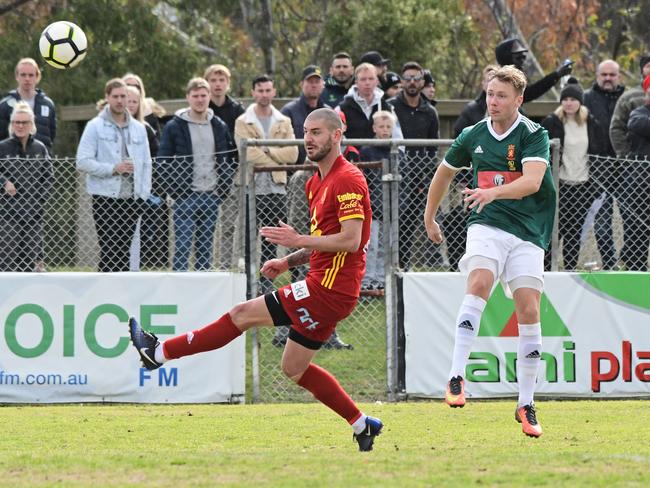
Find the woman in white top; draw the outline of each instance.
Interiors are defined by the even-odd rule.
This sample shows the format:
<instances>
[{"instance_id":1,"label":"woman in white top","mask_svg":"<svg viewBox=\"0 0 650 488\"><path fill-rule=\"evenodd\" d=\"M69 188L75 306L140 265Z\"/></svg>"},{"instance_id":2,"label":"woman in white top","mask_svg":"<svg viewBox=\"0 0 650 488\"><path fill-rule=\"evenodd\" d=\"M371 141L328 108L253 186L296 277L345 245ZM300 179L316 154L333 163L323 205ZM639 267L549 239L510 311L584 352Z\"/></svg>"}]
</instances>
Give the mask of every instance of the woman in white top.
<instances>
[{"instance_id":1,"label":"woman in white top","mask_svg":"<svg viewBox=\"0 0 650 488\"><path fill-rule=\"evenodd\" d=\"M590 156L604 155L606 151L606 142L599 136L600 132L598 123L583 104L583 91L576 78L570 78L560 95L560 106L542 121L542 126L547 129L550 139L559 138L561 143L561 158L559 174L559 236L562 242L562 250L565 270L575 270L580 252L580 237L583 224L588 211L598 193L596 184L590 176Z\"/></svg>"}]
</instances>

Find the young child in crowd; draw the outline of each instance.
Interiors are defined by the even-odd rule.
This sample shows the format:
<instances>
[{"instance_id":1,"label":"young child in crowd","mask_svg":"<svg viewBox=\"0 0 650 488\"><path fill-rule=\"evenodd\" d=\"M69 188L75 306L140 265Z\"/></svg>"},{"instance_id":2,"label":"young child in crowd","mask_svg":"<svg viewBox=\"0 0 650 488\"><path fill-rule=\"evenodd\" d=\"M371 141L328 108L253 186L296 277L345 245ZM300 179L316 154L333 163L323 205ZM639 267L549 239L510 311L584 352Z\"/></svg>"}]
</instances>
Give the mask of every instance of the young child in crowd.
<instances>
[{"instance_id":1,"label":"young child in crowd","mask_svg":"<svg viewBox=\"0 0 650 488\"><path fill-rule=\"evenodd\" d=\"M382 172L381 168L366 168L364 171L368 184L371 202L372 214L371 232L366 255L366 273L362 282L362 289L379 289L385 287L384 256L382 238L382 223L383 219L382 208L382 201L383 197L381 176ZM373 130L376 139L391 139L393 128L396 122L394 114L390 112L381 110L373 113ZM371 146L363 147L360 152L361 161L368 162L377 162L390 158L390 145L384 146Z\"/></svg>"}]
</instances>

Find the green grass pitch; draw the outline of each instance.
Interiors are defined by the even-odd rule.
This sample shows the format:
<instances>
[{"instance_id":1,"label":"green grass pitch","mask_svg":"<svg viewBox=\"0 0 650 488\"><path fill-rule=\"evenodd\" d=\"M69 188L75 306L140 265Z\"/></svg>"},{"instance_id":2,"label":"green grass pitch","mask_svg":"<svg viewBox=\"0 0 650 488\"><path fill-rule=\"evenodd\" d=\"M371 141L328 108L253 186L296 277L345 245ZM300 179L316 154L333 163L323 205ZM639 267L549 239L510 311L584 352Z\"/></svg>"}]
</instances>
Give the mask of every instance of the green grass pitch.
<instances>
[{"instance_id":1,"label":"green grass pitch","mask_svg":"<svg viewBox=\"0 0 650 488\"><path fill-rule=\"evenodd\" d=\"M650 412L647 401L539 401L537 413L546 433L539 439L526 438L513 418L514 401L489 401L469 403L464 409L451 410L439 401L363 404L363 411L381 417L386 426L372 453L359 453L346 423L318 403L247 405L112 405L0 406L0 486L15 487L53 486L72 487L194 487L235 486L319 487L540 486L650 486Z\"/></svg>"}]
</instances>

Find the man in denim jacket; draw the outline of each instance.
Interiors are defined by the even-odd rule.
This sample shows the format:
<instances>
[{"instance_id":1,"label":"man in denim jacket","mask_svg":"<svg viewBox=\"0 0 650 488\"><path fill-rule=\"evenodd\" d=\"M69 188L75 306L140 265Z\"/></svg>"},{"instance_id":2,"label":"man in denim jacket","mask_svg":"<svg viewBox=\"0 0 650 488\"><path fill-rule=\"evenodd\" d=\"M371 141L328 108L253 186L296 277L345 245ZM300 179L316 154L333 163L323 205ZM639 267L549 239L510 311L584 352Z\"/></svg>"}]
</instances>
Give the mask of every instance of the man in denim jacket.
<instances>
[{"instance_id":1,"label":"man in denim jacket","mask_svg":"<svg viewBox=\"0 0 650 488\"><path fill-rule=\"evenodd\" d=\"M145 127L139 122L131 117L126 107L127 87L122 79L115 78L108 81L105 86L106 105L99 115L93 119L86 125L77 150L76 160L77 168L86 174L86 188L92 199L92 211L100 249L99 272L129 271L129 250L142 204L150 197L151 188L152 162Z\"/></svg>"}]
</instances>

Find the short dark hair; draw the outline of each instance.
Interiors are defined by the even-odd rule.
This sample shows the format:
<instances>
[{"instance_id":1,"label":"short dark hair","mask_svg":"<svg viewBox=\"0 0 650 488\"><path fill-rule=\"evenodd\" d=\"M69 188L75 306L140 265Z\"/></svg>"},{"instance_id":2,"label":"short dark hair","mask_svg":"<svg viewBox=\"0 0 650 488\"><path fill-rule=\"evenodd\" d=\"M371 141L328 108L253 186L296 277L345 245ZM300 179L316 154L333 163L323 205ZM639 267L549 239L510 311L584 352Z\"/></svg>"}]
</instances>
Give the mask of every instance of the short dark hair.
<instances>
[{"instance_id":1,"label":"short dark hair","mask_svg":"<svg viewBox=\"0 0 650 488\"><path fill-rule=\"evenodd\" d=\"M333 55L331 62L333 64L336 59L344 59L342 58L349 59L352 63L352 58L350 54L344 51L340 51Z\"/></svg>"},{"instance_id":2,"label":"short dark hair","mask_svg":"<svg viewBox=\"0 0 650 488\"><path fill-rule=\"evenodd\" d=\"M415 70L420 71L422 74L424 70L420 64L414 61L410 61L405 63L402 67L402 75L405 71L410 70Z\"/></svg>"},{"instance_id":3,"label":"short dark hair","mask_svg":"<svg viewBox=\"0 0 650 488\"><path fill-rule=\"evenodd\" d=\"M273 83L273 79L270 75L266 74L262 74L255 77L252 82L252 88L255 89L256 85L262 83L270 82Z\"/></svg>"}]
</instances>

